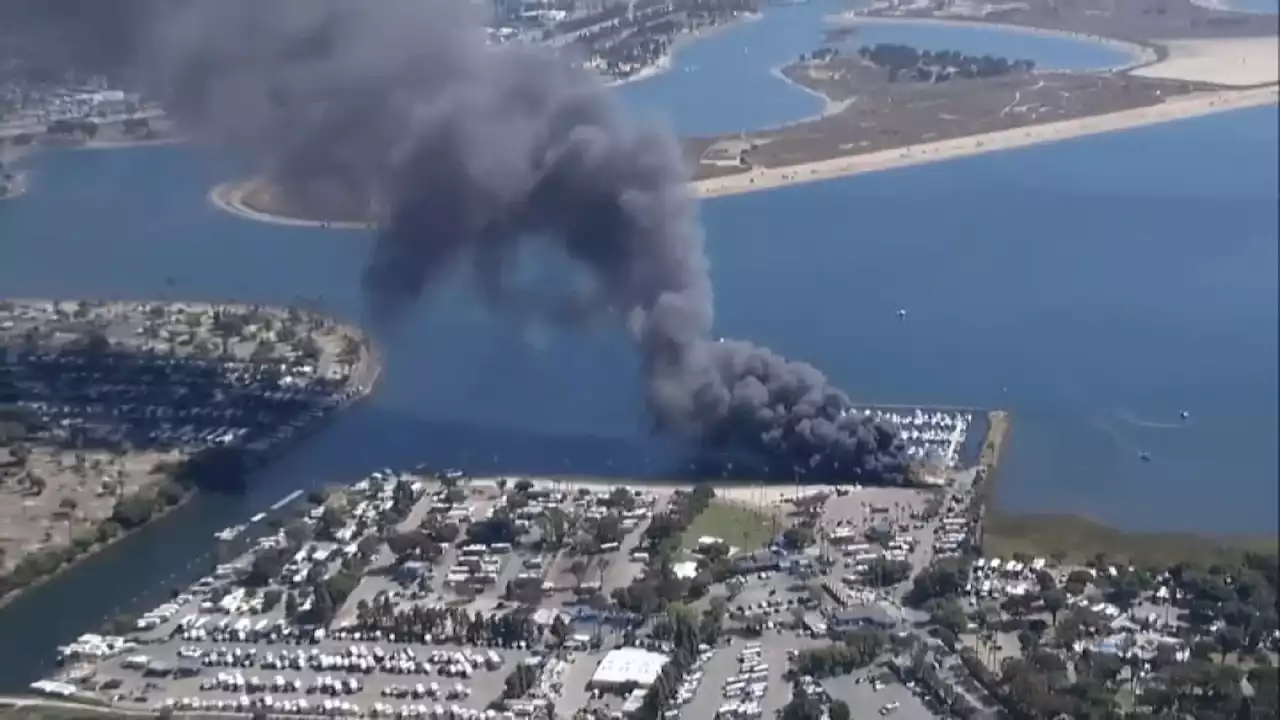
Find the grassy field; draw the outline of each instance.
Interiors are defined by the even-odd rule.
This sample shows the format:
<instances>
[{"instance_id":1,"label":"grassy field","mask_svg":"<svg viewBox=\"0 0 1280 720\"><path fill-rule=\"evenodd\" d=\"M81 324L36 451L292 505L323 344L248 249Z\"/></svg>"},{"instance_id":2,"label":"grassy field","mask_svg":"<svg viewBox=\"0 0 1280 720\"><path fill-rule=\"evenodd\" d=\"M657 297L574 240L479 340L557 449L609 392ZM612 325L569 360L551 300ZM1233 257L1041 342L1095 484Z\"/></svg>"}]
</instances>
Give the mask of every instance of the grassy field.
<instances>
[{"instance_id":1,"label":"grassy field","mask_svg":"<svg viewBox=\"0 0 1280 720\"><path fill-rule=\"evenodd\" d=\"M1063 515L1010 515L990 510L985 520L983 550L987 556L1011 557L1015 552L1042 557L1062 556L1069 562L1082 562L1102 553L1111 558L1139 565L1155 565L1163 567L1181 562L1208 564L1215 562L1236 563L1246 551L1277 553L1277 536L1208 537L1179 533L1126 533L1082 517Z\"/></svg>"},{"instance_id":2,"label":"grassy field","mask_svg":"<svg viewBox=\"0 0 1280 720\"><path fill-rule=\"evenodd\" d=\"M714 536L725 540L729 545L747 550L760 549L772 539L775 529L774 519L768 514L754 509L726 502L714 500L704 512L697 516L684 534L682 540L682 547L689 549L695 548L700 537L707 536Z\"/></svg>"}]
</instances>

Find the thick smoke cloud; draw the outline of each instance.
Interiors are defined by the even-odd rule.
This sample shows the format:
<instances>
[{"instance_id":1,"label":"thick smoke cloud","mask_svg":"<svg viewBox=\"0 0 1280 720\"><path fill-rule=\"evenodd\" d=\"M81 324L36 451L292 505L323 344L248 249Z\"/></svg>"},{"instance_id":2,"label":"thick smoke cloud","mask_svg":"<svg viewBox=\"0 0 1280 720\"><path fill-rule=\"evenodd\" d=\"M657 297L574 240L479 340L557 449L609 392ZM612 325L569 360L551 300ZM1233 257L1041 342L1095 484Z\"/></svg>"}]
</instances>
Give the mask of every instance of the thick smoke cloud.
<instances>
[{"instance_id":1,"label":"thick smoke cloud","mask_svg":"<svg viewBox=\"0 0 1280 720\"><path fill-rule=\"evenodd\" d=\"M642 356L650 410L660 428L720 449L785 459L807 474L888 482L904 482L906 468L902 443L893 429L847 414L850 400L814 368L743 341L712 342L713 301L702 234L679 148L669 134L630 119L594 76L541 47L488 44L472 7L443 0L274 0L264 3L208 0L168 13L161 25L158 67L165 68L170 107L186 125L211 140L261 160L275 183L308 204L373 209L381 229L363 280L371 305L381 316L394 315L463 263L469 264L486 298L504 308L537 311L568 323L599 315L623 320ZM514 290L509 276L528 243L553 243L589 271L590 285L535 305Z\"/></svg>"}]
</instances>

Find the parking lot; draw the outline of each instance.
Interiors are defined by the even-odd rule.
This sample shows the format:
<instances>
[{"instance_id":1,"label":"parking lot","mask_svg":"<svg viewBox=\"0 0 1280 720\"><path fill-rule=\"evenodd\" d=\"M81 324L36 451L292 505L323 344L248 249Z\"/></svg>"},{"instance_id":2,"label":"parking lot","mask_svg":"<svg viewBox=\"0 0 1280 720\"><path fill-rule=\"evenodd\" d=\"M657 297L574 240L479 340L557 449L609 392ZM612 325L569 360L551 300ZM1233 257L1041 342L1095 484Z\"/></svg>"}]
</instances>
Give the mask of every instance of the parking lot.
<instances>
[{"instance_id":1,"label":"parking lot","mask_svg":"<svg viewBox=\"0 0 1280 720\"><path fill-rule=\"evenodd\" d=\"M778 527L816 516L820 539L804 548L775 546L725 559L722 541L710 536L686 537L663 569L636 559L646 527L660 508L680 509L662 490L570 485L519 478L470 479L453 470L429 475L377 472L310 511L306 522L317 528L332 511L344 517L326 539L312 538L282 550L284 564L254 593L227 601L227 587L197 604L166 613L166 626L138 637L144 644L98 666L98 679L118 678L111 691L142 707L171 701L175 707L235 711L266 707L274 713L331 715L471 718L485 710L517 679L508 710L550 702L566 717L580 709L606 717L638 702L625 681L592 681L608 654L625 646L676 658L673 620L655 620L622 600L610 602L611 591L630 584L641 569L674 580L678 566L690 585L719 562L719 581L678 601L695 618L723 601L727 616L718 635L694 638L696 658L673 679L674 703L666 718L748 720L775 716L791 700L793 653L844 646L842 633L874 629L880 638L861 636L873 648L856 660L814 660L811 667L843 672L870 661L875 669L820 681L831 697L847 702L855 716L931 717L929 707L885 670L888 633L911 634L914 615L901 611L858 616L866 608L892 607L894 592L860 588L849 604L826 587L858 575L826 535L845 527L861 534L874 527L891 534L878 545L923 566L936 522L922 518L937 495L910 489L833 489L815 514L794 497L776 506ZM316 631L302 613L258 606L264 588L295 593L306 603L315 599L312 589L345 572L358 554L360 569L324 631ZM535 689L524 680L523 662L544 663L555 670L528 673L539 683ZM272 542L286 543L291 531L286 527ZM187 632L191 622L215 632ZM694 657L685 633L684 658ZM626 623L648 618L628 631Z\"/></svg>"},{"instance_id":2,"label":"parking lot","mask_svg":"<svg viewBox=\"0 0 1280 720\"><path fill-rule=\"evenodd\" d=\"M851 675L824 680L821 685L833 699L841 700L848 704L854 719L868 718L878 715L903 720L931 720L937 716L926 706L917 693L902 684L881 669L855 672ZM871 682L872 678L887 678L887 683Z\"/></svg>"},{"instance_id":3,"label":"parking lot","mask_svg":"<svg viewBox=\"0 0 1280 720\"><path fill-rule=\"evenodd\" d=\"M788 651L791 643L777 642L778 638L767 635L756 641L736 641L726 647L717 647L701 669L700 681L692 700L681 709L681 716L691 718L712 718L722 711L738 713L747 717L754 716L771 718L790 700L790 684L782 678L789 666Z\"/></svg>"},{"instance_id":4,"label":"parking lot","mask_svg":"<svg viewBox=\"0 0 1280 720\"><path fill-rule=\"evenodd\" d=\"M322 641L314 644L192 643L156 645L123 656L98 670L99 679L115 678L122 681L113 690L138 706L151 707L163 699L171 699L177 707L208 707L245 710L251 702L319 706L325 699L350 703L367 713L380 703L396 709L425 704L479 711L502 694L504 682L513 665L530 657L529 651L413 643ZM149 678L136 666L138 662L189 668L189 677Z\"/></svg>"}]
</instances>

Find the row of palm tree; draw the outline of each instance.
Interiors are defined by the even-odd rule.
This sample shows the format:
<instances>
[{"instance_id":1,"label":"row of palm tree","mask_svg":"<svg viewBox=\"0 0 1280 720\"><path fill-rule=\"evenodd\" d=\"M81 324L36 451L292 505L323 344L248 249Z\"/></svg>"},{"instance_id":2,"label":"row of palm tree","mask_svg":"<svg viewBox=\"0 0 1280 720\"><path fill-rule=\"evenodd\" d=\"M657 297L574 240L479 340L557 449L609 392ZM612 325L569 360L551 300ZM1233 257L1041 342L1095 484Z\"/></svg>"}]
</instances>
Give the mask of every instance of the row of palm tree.
<instances>
[{"instance_id":1,"label":"row of palm tree","mask_svg":"<svg viewBox=\"0 0 1280 720\"><path fill-rule=\"evenodd\" d=\"M356 627L361 630L394 634L398 638L409 638L418 642L445 643L479 646L515 647L518 643L533 644L542 642L547 629L535 623L531 612L521 607L511 612L487 614L462 607L413 605L406 607L397 606L389 595L381 594L370 601L361 599L356 606ZM560 617L550 628L553 635L564 637L568 627Z\"/></svg>"}]
</instances>

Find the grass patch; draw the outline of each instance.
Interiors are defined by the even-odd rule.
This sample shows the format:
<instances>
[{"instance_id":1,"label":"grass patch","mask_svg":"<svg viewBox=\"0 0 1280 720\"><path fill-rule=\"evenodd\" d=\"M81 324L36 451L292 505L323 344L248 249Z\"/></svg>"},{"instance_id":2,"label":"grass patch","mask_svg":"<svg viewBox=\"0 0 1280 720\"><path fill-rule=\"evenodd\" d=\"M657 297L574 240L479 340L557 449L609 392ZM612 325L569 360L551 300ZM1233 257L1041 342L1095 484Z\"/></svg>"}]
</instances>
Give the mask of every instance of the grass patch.
<instances>
[{"instance_id":1,"label":"grass patch","mask_svg":"<svg viewBox=\"0 0 1280 720\"><path fill-rule=\"evenodd\" d=\"M1182 562L1209 564L1216 562L1238 564L1246 552L1276 554L1278 538L1274 536L1207 537L1188 533L1127 533L1082 517L1050 514L1012 515L990 511L984 521L983 554L1008 558L1017 553L1043 557L1061 556L1071 563L1081 563L1101 554L1118 561L1163 567Z\"/></svg>"},{"instance_id":2,"label":"grass patch","mask_svg":"<svg viewBox=\"0 0 1280 720\"><path fill-rule=\"evenodd\" d=\"M697 516L682 536L682 547L689 549L696 548L698 539L704 536L713 536L721 538L731 546L746 550L754 550L763 547L773 538L775 531L775 522L772 515L747 507L714 499L703 513Z\"/></svg>"}]
</instances>

